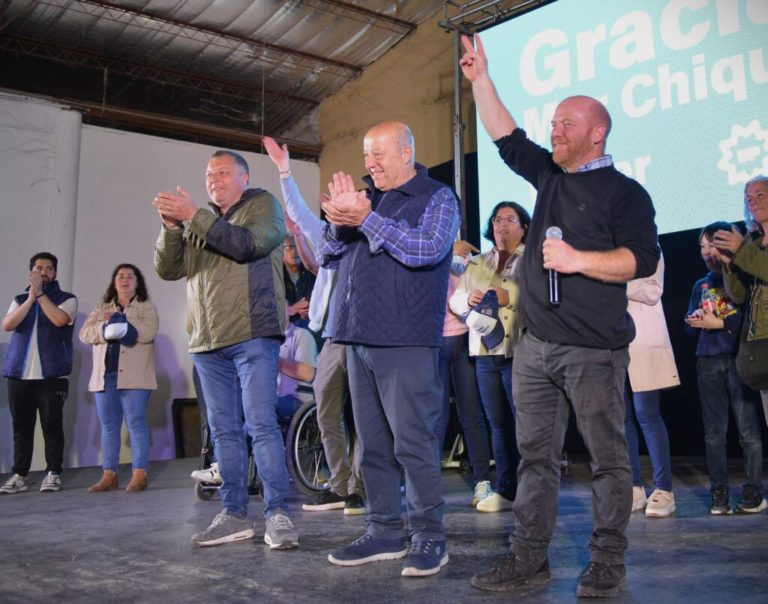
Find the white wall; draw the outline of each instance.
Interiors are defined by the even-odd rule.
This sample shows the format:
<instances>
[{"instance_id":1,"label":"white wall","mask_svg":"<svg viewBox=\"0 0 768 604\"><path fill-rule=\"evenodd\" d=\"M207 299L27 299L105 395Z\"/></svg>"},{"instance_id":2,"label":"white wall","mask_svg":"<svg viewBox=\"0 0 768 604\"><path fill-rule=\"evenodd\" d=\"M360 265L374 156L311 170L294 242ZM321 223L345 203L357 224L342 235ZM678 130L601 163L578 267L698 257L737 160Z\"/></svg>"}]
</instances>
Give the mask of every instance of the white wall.
<instances>
[{"instance_id":1,"label":"white wall","mask_svg":"<svg viewBox=\"0 0 768 604\"><path fill-rule=\"evenodd\" d=\"M217 148L89 126L72 126L74 112L17 97L0 96L0 206L3 210L0 231L4 252L1 256L0 303L6 304L25 287L29 256L44 249L59 256L59 279L63 287L76 294L80 304L76 330L104 293L114 266L122 261L136 264L144 273L153 302L158 306L161 327L156 340L158 364L158 389L150 398L148 414L151 432L150 460L167 459L175 456L171 407L172 399L193 396L191 362L186 349L185 282L163 282L153 272L152 251L161 224L150 201L158 191L183 186L201 206L207 202L204 186L204 172L209 156ZM92 466L100 463L100 431L93 398L86 388L91 367L90 349L76 341L74 366L65 413L65 467ZM266 188L280 197L277 170L266 155L243 153L250 166L252 185ZM5 386L0 393L0 472L9 472L12 464L12 433ZM319 170L315 163L292 161L292 171L310 205L317 209ZM38 433L32 470L44 468L43 446ZM10 334L1 333L0 352L4 356ZM122 461L131 458L125 438Z\"/></svg>"}]
</instances>

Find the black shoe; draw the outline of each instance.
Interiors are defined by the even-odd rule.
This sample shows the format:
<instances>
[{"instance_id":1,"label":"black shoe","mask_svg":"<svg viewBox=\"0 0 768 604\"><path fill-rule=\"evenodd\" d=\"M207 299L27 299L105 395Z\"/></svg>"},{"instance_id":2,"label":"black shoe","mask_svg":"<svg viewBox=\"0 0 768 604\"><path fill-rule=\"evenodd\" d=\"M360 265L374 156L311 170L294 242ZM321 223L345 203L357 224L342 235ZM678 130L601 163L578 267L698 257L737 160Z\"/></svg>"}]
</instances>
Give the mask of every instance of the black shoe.
<instances>
[{"instance_id":1,"label":"black shoe","mask_svg":"<svg viewBox=\"0 0 768 604\"><path fill-rule=\"evenodd\" d=\"M746 484L743 488L741 498L736 508L736 512L741 514L748 513L758 513L763 511L768 507L768 503L765 499L760 489L756 486L752 484Z\"/></svg>"},{"instance_id":2,"label":"black shoe","mask_svg":"<svg viewBox=\"0 0 768 604\"><path fill-rule=\"evenodd\" d=\"M489 571L474 575L471 580L471 584L478 589L489 591L510 591L520 587L538 585L545 583L551 579L548 560L536 567L525 562L514 553L510 553L495 562L494 567Z\"/></svg>"},{"instance_id":3,"label":"black shoe","mask_svg":"<svg viewBox=\"0 0 768 604\"><path fill-rule=\"evenodd\" d=\"M577 597L612 597L618 595L620 591L627 586L626 572L625 565L621 564L610 564L594 561L589 563L580 576L578 580Z\"/></svg>"},{"instance_id":4,"label":"black shoe","mask_svg":"<svg viewBox=\"0 0 768 604\"><path fill-rule=\"evenodd\" d=\"M365 511L365 503L363 499L360 495L356 494L351 494L346 498L346 502L344 506L344 515L362 515Z\"/></svg>"},{"instance_id":5,"label":"black shoe","mask_svg":"<svg viewBox=\"0 0 768 604\"><path fill-rule=\"evenodd\" d=\"M712 503L710 510L710 514L715 515L723 515L732 514L729 498L729 490L727 486L711 487Z\"/></svg>"},{"instance_id":6,"label":"black shoe","mask_svg":"<svg viewBox=\"0 0 768 604\"><path fill-rule=\"evenodd\" d=\"M324 491L313 503L306 503L301 506L304 511L321 511L343 509L345 506L347 498L330 491Z\"/></svg>"}]
</instances>

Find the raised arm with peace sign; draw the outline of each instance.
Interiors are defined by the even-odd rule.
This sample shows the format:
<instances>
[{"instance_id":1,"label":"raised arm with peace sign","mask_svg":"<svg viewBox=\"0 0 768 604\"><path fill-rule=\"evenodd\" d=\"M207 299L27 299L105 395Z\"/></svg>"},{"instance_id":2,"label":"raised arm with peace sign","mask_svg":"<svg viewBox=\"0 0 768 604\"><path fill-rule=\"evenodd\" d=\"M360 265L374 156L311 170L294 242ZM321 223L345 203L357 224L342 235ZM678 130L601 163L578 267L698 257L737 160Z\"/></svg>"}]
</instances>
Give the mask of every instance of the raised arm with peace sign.
<instances>
[{"instance_id":1,"label":"raised arm with peace sign","mask_svg":"<svg viewBox=\"0 0 768 604\"><path fill-rule=\"evenodd\" d=\"M474 99L482 122L486 130L494 141L509 134L517 128L517 124L501 101L488 72L488 66L487 57L479 34L475 34L474 38L476 45L476 49L468 36L462 36L462 43L465 49L465 53L460 60L460 66L465 77L471 82Z\"/></svg>"}]
</instances>

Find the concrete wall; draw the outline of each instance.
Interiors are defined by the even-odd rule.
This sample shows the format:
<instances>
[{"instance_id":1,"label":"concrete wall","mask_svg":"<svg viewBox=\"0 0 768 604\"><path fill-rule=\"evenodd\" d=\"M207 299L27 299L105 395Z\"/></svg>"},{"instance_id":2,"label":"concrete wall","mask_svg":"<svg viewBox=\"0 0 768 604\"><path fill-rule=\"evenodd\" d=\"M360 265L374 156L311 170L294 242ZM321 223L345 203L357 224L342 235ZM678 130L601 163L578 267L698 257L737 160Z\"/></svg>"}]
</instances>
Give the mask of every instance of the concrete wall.
<instances>
[{"instance_id":1,"label":"concrete wall","mask_svg":"<svg viewBox=\"0 0 768 604\"><path fill-rule=\"evenodd\" d=\"M439 12L433 19L420 25L417 30L379 60L367 68L361 76L321 103L319 114L319 123L323 149L320 165L321 189L325 189L333 172L341 170L351 173L356 179L365 173L362 157L363 136L370 127L384 120L395 119L403 121L411 127L415 138L417 161L427 166L432 166L451 160L453 156L452 127L454 84L454 65L457 61L454 46L454 34L447 33L436 24L443 14ZM464 134L465 152L473 151L475 147L474 107L469 86L463 81L463 123L467 125Z\"/></svg>"}]
</instances>

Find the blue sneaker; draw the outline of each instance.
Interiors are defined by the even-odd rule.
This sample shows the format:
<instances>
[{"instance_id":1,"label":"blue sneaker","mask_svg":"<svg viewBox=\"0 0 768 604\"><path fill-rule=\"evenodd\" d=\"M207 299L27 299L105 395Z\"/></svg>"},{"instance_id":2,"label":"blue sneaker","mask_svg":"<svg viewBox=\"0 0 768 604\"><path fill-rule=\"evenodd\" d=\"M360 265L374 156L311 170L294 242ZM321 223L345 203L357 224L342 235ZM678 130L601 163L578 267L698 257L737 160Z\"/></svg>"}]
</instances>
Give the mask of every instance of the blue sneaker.
<instances>
[{"instance_id":1,"label":"blue sneaker","mask_svg":"<svg viewBox=\"0 0 768 604\"><path fill-rule=\"evenodd\" d=\"M412 542L410 552L406 560L403 565L401 575L414 577L434 575L440 571L442 567L448 563L449 559L446 549L446 544L444 540L424 540L420 541Z\"/></svg>"},{"instance_id":2,"label":"blue sneaker","mask_svg":"<svg viewBox=\"0 0 768 604\"><path fill-rule=\"evenodd\" d=\"M377 537L369 533L365 534L347 546L334 550L329 554L328 558L331 563L341 566L356 566L377 561L400 559L405 556L407 552L404 540L400 538L386 539Z\"/></svg>"}]
</instances>

